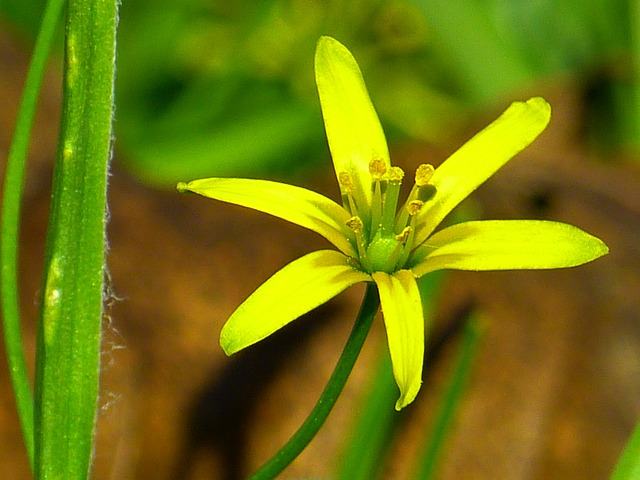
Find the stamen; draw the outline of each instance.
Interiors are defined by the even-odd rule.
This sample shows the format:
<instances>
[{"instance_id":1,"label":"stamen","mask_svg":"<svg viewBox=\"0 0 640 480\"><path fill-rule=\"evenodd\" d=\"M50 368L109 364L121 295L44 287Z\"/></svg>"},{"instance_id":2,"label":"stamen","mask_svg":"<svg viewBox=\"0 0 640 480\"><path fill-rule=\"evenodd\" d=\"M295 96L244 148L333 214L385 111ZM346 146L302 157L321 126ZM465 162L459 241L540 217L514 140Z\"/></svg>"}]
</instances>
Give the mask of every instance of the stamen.
<instances>
[{"instance_id":1,"label":"stamen","mask_svg":"<svg viewBox=\"0 0 640 480\"><path fill-rule=\"evenodd\" d=\"M397 240L403 244L406 242L412 229L410 226L406 226L398 235L395 236L396 240Z\"/></svg>"},{"instance_id":2,"label":"stamen","mask_svg":"<svg viewBox=\"0 0 640 480\"><path fill-rule=\"evenodd\" d=\"M417 200L413 200L407 203L406 210L407 214L411 217L409 226L405 227L401 233L407 232L406 238L404 240L404 247L402 253L399 257L395 267L400 268L406 263L413 248L413 243L415 235L415 228L416 216L423 206L424 202Z\"/></svg>"},{"instance_id":3,"label":"stamen","mask_svg":"<svg viewBox=\"0 0 640 480\"><path fill-rule=\"evenodd\" d=\"M415 175L415 183L411 191L408 196L403 209L398 214L395 225L395 231L399 231L407 225L408 217L409 215L407 209L410 203L415 200L418 199L424 202L433 196L433 192L435 192L435 188L427 183L432 179L435 169L431 164L421 164L417 169Z\"/></svg>"},{"instance_id":4,"label":"stamen","mask_svg":"<svg viewBox=\"0 0 640 480\"><path fill-rule=\"evenodd\" d=\"M412 217L414 217L420 210L423 206L424 202L420 200L412 200L407 204L406 209L408 214Z\"/></svg>"},{"instance_id":5,"label":"stamen","mask_svg":"<svg viewBox=\"0 0 640 480\"><path fill-rule=\"evenodd\" d=\"M357 234L362 233L364 226L362 221L358 216L354 216L347 220L346 225L350 228Z\"/></svg>"},{"instance_id":6,"label":"stamen","mask_svg":"<svg viewBox=\"0 0 640 480\"><path fill-rule=\"evenodd\" d=\"M428 184L434 174L435 170L433 166L429 164L421 164L417 169L415 175L415 184L419 187L421 187Z\"/></svg>"},{"instance_id":7,"label":"stamen","mask_svg":"<svg viewBox=\"0 0 640 480\"><path fill-rule=\"evenodd\" d=\"M360 217L354 216L347 220L346 225L354 231L356 238L356 246L358 253L359 260L362 268L368 271L370 270L370 263L367 256L366 251L366 247L364 241L363 235L364 225Z\"/></svg>"},{"instance_id":8,"label":"stamen","mask_svg":"<svg viewBox=\"0 0 640 480\"><path fill-rule=\"evenodd\" d=\"M387 170L387 179L391 182L401 182L404 176L404 171L399 167L394 166Z\"/></svg>"},{"instance_id":9,"label":"stamen","mask_svg":"<svg viewBox=\"0 0 640 480\"><path fill-rule=\"evenodd\" d=\"M353 193L354 189L352 178L350 173L343 171L338 174L338 181L344 193Z\"/></svg>"},{"instance_id":10,"label":"stamen","mask_svg":"<svg viewBox=\"0 0 640 480\"><path fill-rule=\"evenodd\" d=\"M355 189L351 175L349 172L343 171L338 174L338 181L341 188L343 205L348 212L357 217L358 213L357 207L353 195Z\"/></svg>"},{"instance_id":11,"label":"stamen","mask_svg":"<svg viewBox=\"0 0 640 480\"><path fill-rule=\"evenodd\" d=\"M387 171L387 167L383 159L378 158L374 158L369 164L369 170L372 176L376 180L380 180Z\"/></svg>"}]
</instances>

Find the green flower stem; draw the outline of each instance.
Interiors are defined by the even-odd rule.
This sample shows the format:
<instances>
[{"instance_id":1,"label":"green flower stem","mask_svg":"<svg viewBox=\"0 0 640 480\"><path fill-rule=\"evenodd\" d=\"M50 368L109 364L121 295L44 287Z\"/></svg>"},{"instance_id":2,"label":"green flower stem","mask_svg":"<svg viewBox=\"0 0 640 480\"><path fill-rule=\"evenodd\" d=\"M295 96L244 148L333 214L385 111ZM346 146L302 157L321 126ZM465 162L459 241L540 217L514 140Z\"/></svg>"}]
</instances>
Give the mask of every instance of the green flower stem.
<instances>
[{"instance_id":1,"label":"green flower stem","mask_svg":"<svg viewBox=\"0 0 640 480\"><path fill-rule=\"evenodd\" d=\"M375 284L369 283L367 288L360 311L351 333L332 375L318 401L308 417L291 439L262 467L252 476L250 480L264 480L273 479L287 467L306 447L311 441L324 423L336 402L345 385L366 338L378 309L380 301Z\"/></svg>"},{"instance_id":2,"label":"green flower stem","mask_svg":"<svg viewBox=\"0 0 640 480\"><path fill-rule=\"evenodd\" d=\"M50 0L47 4L27 75L13 138L7 161L3 193L0 242L0 307L2 312L4 336L9 367L19 418L30 463L33 469L34 442L33 425L33 402L31 388L27 371L20 329L19 299L18 290L18 249L20 216L25 167L31 131L38 98L47 62L64 4L64 0Z\"/></svg>"},{"instance_id":3,"label":"green flower stem","mask_svg":"<svg viewBox=\"0 0 640 480\"><path fill-rule=\"evenodd\" d=\"M70 479L87 479L90 470L98 393L101 326L103 310L105 226L107 170L111 144L117 0L68 0L66 23L64 79L61 132L53 182L52 202L45 260L45 268L36 361L35 404L35 475L37 479L61 478Z\"/></svg>"},{"instance_id":4,"label":"green flower stem","mask_svg":"<svg viewBox=\"0 0 640 480\"><path fill-rule=\"evenodd\" d=\"M467 385L470 373L477 355L483 330L480 320L472 313L466 323L463 335L463 342L460 350L459 359L444 395L441 406L436 418L434 427L430 436L418 458L422 459L417 468L417 472L412 478L427 480L434 477L438 464L442 457L442 451L445 441L453 426L453 422Z\"/></svg>"}]
</instances>

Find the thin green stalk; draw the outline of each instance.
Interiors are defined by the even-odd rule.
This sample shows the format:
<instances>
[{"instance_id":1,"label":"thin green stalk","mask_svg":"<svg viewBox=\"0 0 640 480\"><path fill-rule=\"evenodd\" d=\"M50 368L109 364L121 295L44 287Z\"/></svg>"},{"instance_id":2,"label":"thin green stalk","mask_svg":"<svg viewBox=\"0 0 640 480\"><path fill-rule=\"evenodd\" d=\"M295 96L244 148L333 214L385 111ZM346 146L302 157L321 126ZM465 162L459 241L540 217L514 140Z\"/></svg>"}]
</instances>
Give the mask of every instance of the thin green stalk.
<instances>
[{"instance_id":1,"label":"thin green stalk","mask_svg":"<svg viewBox=\"0 0 640 480\"><path fill-rule=\"evenodd\" d=\"M101 324L103 311L105 226L107 172L112 132L113 88L117 0L69 0L66 21L64 79L61 133L54 173L51 210L47 242L41 310L36 359L35 406L35 474L37 479L87 479L90 470L98 393Z\"/></svg>"},{"instance_id":2,"label":"thin green stalk","mask_svg":"<svg viewBox=\"0 0 640 480\"><path fill-rule=\"evenodd\" d=\"M344 387L367 336L379 306L379 298L375 284L368 284L360 311L351 333L332 375L314 408L303 424L287 443L262 467L252 476L250 480L269 480L274 478L280 473L302 452L315 436L327 418Z\"/></svg>"},{"instance_id":3,"label":"thin green stalk","mask_svg":"<svg viewBox=\"0 0 640 480\"><path fill-rule=\"evenodd\" d=\"M619 459L614 471L609 480L636 480L640 479L640 423L638 423L622 454Z\"/></svg>"},{"instance_id":4,"label":"thin green stalk","mask_svg":"<svg viewBox=\"0 0 640 480\"><path fill-rule=\"evenodd\" d=\"M444 395L441 406L436 418L434 427L430 436L418 458L422 459L413 478L424 480L433 479L441 457L445 441L453 426L453 422L467 385L470 372L476 358L483 330L478 319L473 313L466 323L463 336L463 343L461 347L459 359Z\"/></svg>"},{"instance_id":5,"label":"thin green stalk","mask_svg":"<svg viewBox=\"0 0 640 480\"><path fill-rule=\"evenodd\" d=\"M32 126L39 94L47 63L65 0L50 0L46 7L25 82L24 90L17 118L15 130L6 165L6 173L4 183L0 237L0 303L7 357L19 418L30 463L33 469L34 449L33 403L31 387L27 370L20 329L18 281L18 249L21 206L25 167Z\"/></svg>"},{"instance_id":6,"label":"thin green stalk","mask_svg":"<svg viewBox=\"0 0 640 480\"><path fill-rule=\"evenodd\" d=\"M631 143L635 147L636 151L640 148L640 28L639 24L640 20L640 1L636 0L629 0L630 35L631 65L631 94L620 99L616 106L622 112L627 114L625 118L627 129L627 136L626 141Z\"/></svg>"}]
</instances>

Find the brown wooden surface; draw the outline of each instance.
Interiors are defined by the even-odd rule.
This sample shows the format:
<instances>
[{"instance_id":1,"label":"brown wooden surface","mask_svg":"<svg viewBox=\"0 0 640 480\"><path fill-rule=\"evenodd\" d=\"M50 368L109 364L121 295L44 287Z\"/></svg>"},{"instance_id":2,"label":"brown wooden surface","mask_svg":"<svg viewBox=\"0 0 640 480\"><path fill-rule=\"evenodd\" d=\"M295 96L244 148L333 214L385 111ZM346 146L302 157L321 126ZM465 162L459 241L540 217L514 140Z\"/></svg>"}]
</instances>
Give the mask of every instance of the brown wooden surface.
<instances>
[{"instance_id":1,"label":"brown wooden surface","mask_svg":"<svg viewBox=\"0 0 640 480\"><path fill-rule=\"evenodd\" d=\"M237 364L223 356L216 339L227 316L257 286L288 261L327 244L316 235L261 214L191 196L148 190L123 174L116 161L110 184L109 263L111 294L104 325L104 369L94 479L134 479L223 478L225 459L239 463L241 476L258 466L289 437L315 402L347 336L362 290L354 289ZM533 147L498 174L474 196L485 218L545 218L572 222L607 241L612 254L592 264L573 270L538 272L455 273L450 276L438 321L444 325L456 307L472 298L482 308L487 328L479 359L442 467L442 479L605 479L640 413L640 221L639 168L631 162L604 163L585 154L578 141L579 106L570 84L558 92L543 86L554 106L553 124ZM54 149L56 114L39 128L25 208L21 258L26 345L31 357L48 197L49 166ZM378 320L346 391L320 435L281 478L332 478L334 464L385 335ZM451 345L428 374L419 398L406 414L407 422L392 445L393 453L384 478L405 479L421 438L430 425L432 411L453 350ZM3 478L28 478L4 358L0 368L0 470ZM4 45L0 74L1 132L0 151L4 160L24 65L23 55ZM439 163L455 145L450 150L434 152L420 145L394 151L394 161L408 168L424 161ZM336 189L328 169L315 178L297 181L335 198ZM201 407L190 445L186 428L198 397L216 408Z\"/></svg>"}]
</instances>

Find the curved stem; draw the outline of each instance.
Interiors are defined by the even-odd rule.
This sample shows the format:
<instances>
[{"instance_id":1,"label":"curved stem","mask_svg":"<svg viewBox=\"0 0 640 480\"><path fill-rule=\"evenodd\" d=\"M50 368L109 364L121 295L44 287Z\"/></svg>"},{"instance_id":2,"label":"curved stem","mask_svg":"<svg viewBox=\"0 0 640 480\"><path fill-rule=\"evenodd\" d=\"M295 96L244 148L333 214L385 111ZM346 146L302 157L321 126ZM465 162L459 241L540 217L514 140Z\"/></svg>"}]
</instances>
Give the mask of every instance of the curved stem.
<instances>
[{"instance_id":1,"label":"curved stem","mask_svg":"<svg viewBox=\"0 0 640 480\"><path fill-rule=\"evenodd\" d=\"M43 77L65 0L50 0L47 4L27 75L13 138L7 161L2 204L2 221L0 233L0 306L2 313L4 334L8 363L22 431L30 463L33 469L34 449L33 403L31 387L27 370L20 329L18 282L18 249L21 206L25 167L31 130Z\"/></svg>"},{"instance_id":2,"label":"curved stem","mask_svg":"<svg viewBox=\"0 0 640 480\"><path fill-rule=\"evenodd\" d=\"M315 436L327 418L343 389L361 350L379 306L379 298L375 284L368 284L360 311L351 333L332 375L314 408L295 434L291 438L273 457L249 479L254 480L264 480L273 479L287 467L302 452Z\"/></svg>"}]
</instances>

